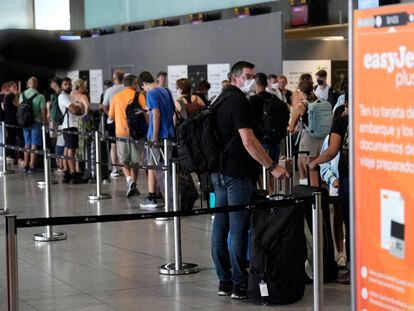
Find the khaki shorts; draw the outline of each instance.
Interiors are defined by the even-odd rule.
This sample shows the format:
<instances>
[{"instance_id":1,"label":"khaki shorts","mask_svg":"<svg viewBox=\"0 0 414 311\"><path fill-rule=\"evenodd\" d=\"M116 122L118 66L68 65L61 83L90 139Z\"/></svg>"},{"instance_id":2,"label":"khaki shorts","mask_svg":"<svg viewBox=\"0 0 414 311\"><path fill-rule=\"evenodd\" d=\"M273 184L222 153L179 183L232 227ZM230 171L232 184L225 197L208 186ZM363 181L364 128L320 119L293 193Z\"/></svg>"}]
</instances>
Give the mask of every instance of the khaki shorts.
<instances>
[{"instance_id":1,"label":"khaki shorts","mask_svg":"<svg viewBox=\"0 0 414 311\"><path fill-rule=\"evenodd\" d=\"M145 144L145 139L141 139L138 143L133 143L120 141L116 141L117 152L118 158L120 163L125 165L140 164L142 160L143 153L145 149L144 142ZM120 137L123 138L127 138L125 137Z\"/></svg>"}]
</instances>

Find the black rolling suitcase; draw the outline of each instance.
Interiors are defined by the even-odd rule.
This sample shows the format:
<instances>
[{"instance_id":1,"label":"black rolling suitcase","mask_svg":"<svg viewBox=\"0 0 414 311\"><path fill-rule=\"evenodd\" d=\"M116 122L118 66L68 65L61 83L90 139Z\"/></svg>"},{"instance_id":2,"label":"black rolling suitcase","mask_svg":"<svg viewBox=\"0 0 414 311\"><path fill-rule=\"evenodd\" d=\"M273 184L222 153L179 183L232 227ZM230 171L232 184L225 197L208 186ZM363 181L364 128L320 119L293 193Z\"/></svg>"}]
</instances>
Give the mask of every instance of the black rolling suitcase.
<instances>
[{"instance_id":1,"label":"black rolling suitcase","mask_svg":"<svg viewBox=\"0 0 414 311\"><path fill-rule=\"evenodd\" d=\"M250 249L251 253L249 275L248 294L249 298L265 304L290 304L302 299L305 288L305 274L304 267L306 256L304 230L304 221L303 206L298 203L292 203L287 206L253 210L251 221L251 236Z\"/></svg>"},{"instance_id":2,"label":"black rolling suitcase","mask_svg":"<svg viewBox=\"0 0 414 311\"><path fill-rule=\"evenodd\" d=\"M323 252L324 282L331 282L336 280L338 275L338 268L335 259L334 247L331 228L329 204L329 193L327 189L303 185L298 185L293 188L292 194L295 198L303 200L304 206L304 213L307 226L305 229L307 244L307 258L308 262L306 271L309 278L312 278L312 264L313 260L312 255L313 254L312 247L312 206L314 202L313 193L318 192L322 192L322 206L323 228Z\"/></svg>"}]
</instances>

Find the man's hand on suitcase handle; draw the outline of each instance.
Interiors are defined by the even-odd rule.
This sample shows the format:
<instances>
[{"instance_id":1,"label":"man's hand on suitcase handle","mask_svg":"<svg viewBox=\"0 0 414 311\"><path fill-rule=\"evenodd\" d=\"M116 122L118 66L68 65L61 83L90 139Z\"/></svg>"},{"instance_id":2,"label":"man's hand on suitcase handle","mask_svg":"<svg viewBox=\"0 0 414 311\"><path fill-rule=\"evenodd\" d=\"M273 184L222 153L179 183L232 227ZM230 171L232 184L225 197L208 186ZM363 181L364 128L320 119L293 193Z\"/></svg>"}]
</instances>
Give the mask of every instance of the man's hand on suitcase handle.
<instances>
[{"instance_id":1,"label":"man's hand on suitcase handle","mask_svg":"<svg viewBox=\"0 0 414 311\"><path fill-rule=\"evenodd\" d=\"M279 165L277 165L271 172L272 175L276 178L283 180L290 177L290 173L283 167Z\"/></svg>"}]
</instances>

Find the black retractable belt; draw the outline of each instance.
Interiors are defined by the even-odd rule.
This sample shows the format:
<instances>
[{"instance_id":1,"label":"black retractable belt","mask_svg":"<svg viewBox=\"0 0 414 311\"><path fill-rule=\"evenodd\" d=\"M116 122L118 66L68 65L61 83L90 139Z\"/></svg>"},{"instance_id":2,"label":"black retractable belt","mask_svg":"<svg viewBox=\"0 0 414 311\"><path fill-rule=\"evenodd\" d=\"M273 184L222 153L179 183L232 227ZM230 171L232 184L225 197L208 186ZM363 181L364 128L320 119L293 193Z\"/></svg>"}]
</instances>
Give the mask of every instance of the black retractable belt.
<instances>
[{"instance_id":1,"label":"black retractable belt","mask_svg":"<svg viewBox=\"0 0 414 311\"><path fill-rule=\"evenodd\" d=\"M195 216L200 215L215 214L248 210L269 208L294 204L297 200L289 198L289 199L274 201L268 201L255 204L250 204L222 207L218 207L210 209L198 209L187 211L146 213L128 214L99 215L77 216L41 218L37 218L17 219L16 225L21 228L28 227L33 227L55 225L67 225L91 223L112 222L122 221L154 219L162 217L166 217L170 218L174 217Z\"/></svg>"}]
</instances>

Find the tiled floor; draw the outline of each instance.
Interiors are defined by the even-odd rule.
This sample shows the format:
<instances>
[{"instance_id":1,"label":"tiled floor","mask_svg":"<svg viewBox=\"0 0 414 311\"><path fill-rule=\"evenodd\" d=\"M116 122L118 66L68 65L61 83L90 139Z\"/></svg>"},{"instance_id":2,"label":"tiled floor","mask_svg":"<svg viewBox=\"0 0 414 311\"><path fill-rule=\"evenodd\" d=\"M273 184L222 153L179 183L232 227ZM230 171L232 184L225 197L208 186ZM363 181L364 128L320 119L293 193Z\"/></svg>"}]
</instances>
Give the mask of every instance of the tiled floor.
<instances>
[{"instance_id":1,"label":"tiled floor","mask_svg":"<svg viewBox=\"0 0 414 311\"><path fill-rule=\"evenodd\" d=\"M234 301L227 297L217 297L216 278L210 255L211 216L200 216L182 219L182 233L183 259L200 265L201 273L185 276L161 276L158 272L158 266L174 259L173 231L173 223L148 220L111 223L79 225L56 227L54 231L65 231L68 235L68 240L50 243L35 243L32 239L34 233L41 232L44 228L18 229L19 280L20 290L20 310L79 310L98 311L121 310L184 310L312 310L312 287L308 286L303 300L291 306L260 306L247 301ZM142 211L138 208L138 197L126 199L124 193L125 183L123 177L107 185L103 186L104 191L112 194L112 199L96 203L87 202L87 194L93 192L95 185L52 185L53 216L125 213L134 213ZM41 173L26 177L19 173L0 178L0 207L6 206L20 218L44 216L44 191L37 187L36 181L43 178ZM325 287L325 310L350 310L350 286L330 284ZM6 282L5 272L4 221L0 219L0 293L0 310L6 310L5 292ZM140 189L145 193L146 186L141 182Z\"/></svg>"}]
</instances>

